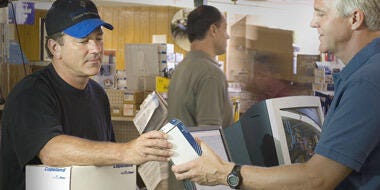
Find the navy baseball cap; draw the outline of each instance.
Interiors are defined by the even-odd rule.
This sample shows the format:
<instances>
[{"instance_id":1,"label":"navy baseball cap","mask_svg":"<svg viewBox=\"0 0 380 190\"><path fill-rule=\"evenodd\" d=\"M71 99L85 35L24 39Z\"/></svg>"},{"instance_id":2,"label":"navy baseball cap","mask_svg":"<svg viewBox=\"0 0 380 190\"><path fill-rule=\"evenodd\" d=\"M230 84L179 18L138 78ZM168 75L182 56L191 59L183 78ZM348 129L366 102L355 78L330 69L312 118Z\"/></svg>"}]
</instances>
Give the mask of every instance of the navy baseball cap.
<instances>
[{"instance_id":1,"label":"navy baseball cap","mask_svg":"<svg viewBox=\"0 0 380 190\"><path fill-rule=\"evenodd\" d=\"M87 36L97 28L102 26L110 30L114 29L112 25L101 20L96 6L92 1L88 0L56 0L48 11L46 17L46 31L48 36L61 32L67 34L76 38L83 38Z\"/></svg>"}]
</instances>

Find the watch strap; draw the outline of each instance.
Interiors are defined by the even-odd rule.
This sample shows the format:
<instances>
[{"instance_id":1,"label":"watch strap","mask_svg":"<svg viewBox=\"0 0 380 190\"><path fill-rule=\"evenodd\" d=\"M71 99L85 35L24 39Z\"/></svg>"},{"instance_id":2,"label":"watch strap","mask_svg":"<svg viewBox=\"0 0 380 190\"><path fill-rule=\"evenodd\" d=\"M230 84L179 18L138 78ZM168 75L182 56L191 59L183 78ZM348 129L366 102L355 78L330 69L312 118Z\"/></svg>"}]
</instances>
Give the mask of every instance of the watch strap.
<instances>
[{"instance_id":1,"label":"watch strap","mask_svg":"<svg viewBox=\"0 0 380 190\"><path fill-rule=\"evenodd\" d=\"M235 164L232 170L229 175L233 175L237 177L239 181L237 185L235 186L231 186L230 184L230 187L236 189L240 189L240 185L242 184L242 177L240 172L241 168L241 165L237 164Z\"/></svg>"}]
</instances>

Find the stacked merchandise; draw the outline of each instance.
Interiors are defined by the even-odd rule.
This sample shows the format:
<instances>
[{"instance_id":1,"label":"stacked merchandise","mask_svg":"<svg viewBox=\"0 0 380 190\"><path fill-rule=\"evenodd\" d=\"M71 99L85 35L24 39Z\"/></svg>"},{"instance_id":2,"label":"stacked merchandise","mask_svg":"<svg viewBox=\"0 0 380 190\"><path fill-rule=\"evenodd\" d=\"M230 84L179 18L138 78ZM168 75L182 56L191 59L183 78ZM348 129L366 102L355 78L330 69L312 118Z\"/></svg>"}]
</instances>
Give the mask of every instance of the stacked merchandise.
<instances>
[{"instance_id":1,"label":"stacked merchandise","mask_svg":"<svg viewBox=\"0 0 380 190\"><path fill-rule=\"evenodd\" d=\"M293 81L293 32L289 30L284 30L259 26L248 24L246 16L231 25L231 34L229 42L226 72L227 80L231 82L230 86L231 88L229 93L231 97L235 96L234 101L239 96L240 104L240 112L243 113L253 104L262 100L276 97L290 95L291 82ZM238 86L239 90L231 91L235 88L233 86Z\"/></svg>"},{"instance_id":2,"label":"stacked merchandise","mask_svg":"<svg viewBox=\"0 0 380 190\"><path fill-rule=\"evenodd\" d=\"M316 91L325 92L329 94L333 93L334 89L333 78L333 74L340 72L343 68L344 64L337 60L333 54L329 53L325 53L321 55L322 60L320 61L315 62L314 77L314 82L312 88L314 92Z\"/></svg>"},{"instance_id":3,"label":"stacked merchandise","mask_svg":"<svg viewBox=\"0 0 380 190\"><path fill-rule=\"evenodd\" d=\"M117 70L116 73L116 89L121 90L126 90L127 88L127 78L126 71L124 70Z\"/></svg>"},{"instance_id":4,"label":"stacked merchandise","mask_svg":"<svg viewBox=\"0 0 380 190\"><path fill-rule=\"evenodd\" d=\"M124 92L123 111L123 116L127 116L134 117L139 110L140 105L143 101L145 96L143 91L125 90Z\"/></svg>"},{"instance_id":5,"label":"stacked merchandise","mask_svg":"<svg viewBox=\"0 0 380 190\"><path fill-rule=\"evenodd\" d=\"M240 117L240 113L244 113L249 107L255 103L257 103L252 99L253 95L251 92L244 90L244 83L238 82L229 81L228 84L228 92L231 102L233 106L233 117L234 121L238 121Z\"/></svg>"},{"instance_id":6,"label":"stacked merchandise","mask_svg":"<svg viewBox=\"0 0 380 190\"><path fill-rule=\"evenodd\" d=\"M314 81L312 87L313 91L334 91L332 74L331 70L328 65L331 63L321 62L316 62L316 67L314 70Z\"/></svg>"},{"instance_id":7,"label":"stacked merchandise","mask_svg":"<svg viewBox=\"0 0 380 190\"><path fill-rule=\"evenodd\" d=\"M126 61L126 71L127 85L128 89L144 91L151 91L155 90L156 84L156 76L168 77L171 64L173 66L175 61L174 44L162 44L127 44L125 49Z\"/></svg>"},{"instance_id":8,"label":"stacked merchandise","mask_svg":"<svg viewBox=\"0 0 380 190\"><path fill-rule=\"evenodd\" d=\"M313 93L313 84L315 81L315 74L316 62L320 62L321 58L320 54L314 54L316 55L310 54L297 54L296 59L296 63L297 63L295 79L294 81L304 88L302 96L303 95L312 95Z\"/></svg>"},{"instance_id":9,"label":"stacked merchandise","mask_svg":"<svg viewBox=\"0 0 380 190\"><path fill-rule=\"evenodd\" d=\"M140 104L143 102L144 98L144 92L142 91L136 91L127 89L127 90L110 89L106 89L106 92L110 102L111 111L111 115L113 116L134 117L138 111L139 109Z\"/></svg>"},{"instance_id":10,"label":"stacked merchandise","mask_svg":"<svg viewBox=\"0 0 380 190\"><path fill-rule=\"evenodd\" d=\"M116 50L104 50L102 61L102 65L98 74L91 78L93 79L99 83L103 88L107 89L111 89L115 88L115 69L116 65L115 60L116 55Z\"/></svg>"},{"instance_id":11,"label":"stacked merchandise","mask_svg":"<svg viewBox=\"0 0 380 190\"><path fill-rule=\"evenodd\" d=\"M315 79L312 87L313 89L314 95L319 96L321 100L321 104L325 115L327 112L334 96L334 87L333 74L340 72L344 67L344 64L339 61L341 60L336 59L334 55L330 53L326 53L321 55L322 61L318 61L315 63L316 67L314 70L314 75Z\"/></svg>"},{"instance_id":12,"label":"stacked merchandise","mask_svg":"<svg viewBox=\"0 0 380 190\"><path fill-rule=\"evenodd\" d=\"M112 69L104 69L105 71L112 70L113 85L106 86L103 79L103 86L105 88L110 101L111 111L112 116L130 117L134 117L139 110L141 104L146 96L151 92L157 89L157 81L161 81L170 75L170 69L174 67L176 57L184 57L174 53L174 44L159 43L161 44L127 44L125 49L126 55L126 70L119 70L115 71L115 67L114 61L109 61L109 63L103 63L103 66L107 66ZM107 53L112 56L112 58L105 56L102 60L113 60L114 54ZM168 86L168 82L167 82L160 86Z\"/></svg>"},{"instance_id":13,"label":"stacked merchandise","mask_svg":"<svg viewBox=\"0 0 380 190\"><path fill-rule=\"evenodd\" d=\"M123 113L122 112L123 107L124 95L122 90L110 89L105 89L110 103L110 107L111 115L114 116L122 116Z\"/></svg>"}]
</instances>

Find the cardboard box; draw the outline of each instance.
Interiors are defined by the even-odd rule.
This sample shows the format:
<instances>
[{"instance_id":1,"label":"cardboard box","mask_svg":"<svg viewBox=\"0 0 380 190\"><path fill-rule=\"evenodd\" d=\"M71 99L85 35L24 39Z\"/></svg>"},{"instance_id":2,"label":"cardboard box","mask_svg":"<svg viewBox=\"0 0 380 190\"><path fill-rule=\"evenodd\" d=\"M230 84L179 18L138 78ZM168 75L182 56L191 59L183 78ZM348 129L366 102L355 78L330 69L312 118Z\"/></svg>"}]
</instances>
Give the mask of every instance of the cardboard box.
<instances>
[{"instance_id":1,"label":"cardboard box","mask_svg":"<svg viewBox=\"0 0 380 190\"><path fill-rule=\"evenodd\" d=\"M144 98L144 91L128 90L127 89L124 93L124 103L140 105L143 102Z\"/></svg>"},{"instance_id":2,"label":"cardboard box","mask_svg":"<svg viewBox=\"0 0 380 190\"><path fill-rule=\"evenodd\" d=\"M111 106L111 116L122 116L122 108L119 106Z\"/></svg>"},{"instance_id":3,"label":"cardboard box","mask_svg":"<svg viewBox=\"0 0 380 190\"><path fill-rule=\"evenodd\" d=\"M44 165L26 165L26 190L101 190L110 189L115 190L136 189L136 169L135 165L131 165L123 164L125 165L101 166L80 166L58 167L51 167Z\"/></svg>"},{"instance_id":4,"label":"cardboard box","mask_svg":"<svg viewBox=\"0 0 380 190\"><path fill-rule=\"evenodd\" d=\"M314 82L314 76L322 76L322 73L319 71L322 69L320 69L316 71L316 62L319 61L320 61L320 55L310 55L298 54L297 57L297 69L296 82L310 83ZM323 73L324 75L324 71L322 71Z\"/></svg>"},{"instance_id":5,"label":"cardboard box","mask_svg":"<svg viewBox=\"0 0 380 190\"><path fill-rule=\"evenodd\" d=\"M227 62L226 73L228 80L240 82L246 84L245 86L251 86L253 78L257 76L257 73L268 73L268 75L276 79L281 80L293 81L294 76L293 71L293 32L288 30L284 30L265 27L246 24L246 17L231 25L231 37L230 37L228 50L229 54ZM242 90L247 90L249 89L242 88Z\"/></svg>"},{"instance_id":6,"label":"cardboard box","mask_svg":"<svg viewBox=\"0 0 380 190\"><path fill-rule=\"evenodd\" d=\"M137 112L136 109L137 105L128 103L125 103L123 106L123 116L135 116Z\"/></svg>"},{"instance_id":7,"label":"cardboard box","mask_svg":"<svg viewBox=\"0 0 380 190\"><path fill-rule=\"evenodd\" d=\"M289 53L292 57L293 49L293 31L259 26L246 24L245 37L246 48L256 50L267 52L284 53Z\"/></svg>"}]
</instances>

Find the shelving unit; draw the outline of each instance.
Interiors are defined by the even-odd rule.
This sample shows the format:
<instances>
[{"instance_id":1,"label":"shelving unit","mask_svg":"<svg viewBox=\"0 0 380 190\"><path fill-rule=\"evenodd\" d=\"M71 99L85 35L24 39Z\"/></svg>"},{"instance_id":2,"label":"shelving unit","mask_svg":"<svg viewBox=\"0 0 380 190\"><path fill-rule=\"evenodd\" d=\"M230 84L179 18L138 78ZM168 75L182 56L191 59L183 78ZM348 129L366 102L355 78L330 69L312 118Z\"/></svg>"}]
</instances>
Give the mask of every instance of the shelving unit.
<instances>
[{"instance_id":1,"label":"shelving unit","mask_svg":"<svg viewBox=\"0 0 380 190\"><path fill-rule=\"evenodd\" d=\"M9 53L8 47L8 36L6 32L8 29L8 24L0 23L0 96L3 97L6 95L4 93L8 87L9 75L8 76L9 70L9 68L6 62L7 62L7 58Z\"/></svg>"},{"instance_id":2,"label":"shelving unit","mask_svg":"<svg viewBox=\"0 0 380 190\"><path fill-rule=\"evenodd\" d=\"M128 117L116 116L112 116L111 119L113 121L128 121L132 122L134 118L135 117Z\"/></svg>"},{"instance_id":3,"label":"shelving unit","mask_svg":"<svg viewBox=\"0 0 380 190\"><path fill-rule=\"evenodd\" d=\"M133 121L133 117L112 117L112 123L115 135L116 142L127 142L137 138L140 134L139 133L134 125Z\"/></svg>"}]
</instances>

